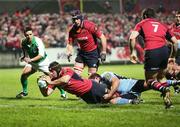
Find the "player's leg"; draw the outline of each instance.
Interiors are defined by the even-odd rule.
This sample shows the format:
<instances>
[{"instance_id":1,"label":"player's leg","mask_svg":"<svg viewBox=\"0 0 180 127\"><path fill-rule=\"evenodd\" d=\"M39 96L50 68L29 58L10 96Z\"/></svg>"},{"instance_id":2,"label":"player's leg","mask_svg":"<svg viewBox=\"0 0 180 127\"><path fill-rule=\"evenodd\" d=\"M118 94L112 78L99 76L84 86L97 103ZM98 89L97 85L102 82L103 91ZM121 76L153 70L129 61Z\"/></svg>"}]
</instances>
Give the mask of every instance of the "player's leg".
<instances>
[{"instance_id":1,"label":"player's leg","mask_svg":"<svg viewBox=\"0 0 180 127\"><path fill-rule=\"evenodd\" d=\"M66 99L68 98L67 94L61 87L55 86L59 89L61 96L61 98Z\"/></svg>"},{"instance_id":2,"label":"player's leg","mask_svg":"<svg viewBox=\"0 0 180 127\"><path fill-rule=\"evenodd\" d=\"M16 98L20 99L21 98L28 95L28 89L27 91L28 81L28 77L37 71L31 67L33 66L29 64L27 64L24 68L22 74L21 73L21 78L20 78L23 90L22 92L16 95Z\"/></svg>"},{"instance_id":3,"label":"player's leg","mask_svg":"<svg viewBox=\"0 0 180 127\"><path fill-rule=\"evenodd\" d=\"M98 60L99 56L98 51L97 50L93 50L93 51L86 53L86 56L85 54L83 61L84 59L84 63L88 66L88 75L90 75L97 72L99 65L99 58Z\"/></svg>"},{"instance_id":4,"label":"player's leg","mask_svg":"<svg viewBox=\"0 0 180 127\"><path fill-rule=\"evenodd\" d=\"M84 64L83 60L82 56L83 58L83 53L80 52L82 51L79 51L75 60L74 69L75 73L76 72L80 77L82 73L85 65Z\"/></svg>"},{"instance_id":5,"label":"player's leg","mask_svg":"<svg viewBox=\"0 0 180 127\"><path fill-rule=\"evenodd\" d=\"M88 75L90 75L97 72L97 68L95 68L89 67L88 70Z\"/></svg>"},{"instance_id":6,"label":"player's leg","mask_svg":"<svg viewBox=\"0 0 180 127\"><path fill-rule=\"evenodd\" d=\"M76 61L73 68L76 73L77 73L80 77L82 73L84 68L84 63L78 62Z\"/></svg>"},{"instance_id":7,"label":"player's leg","mask_svg":"<svg viewBox=\"0 0 180 127\"><path fill-rule=\"evenodd\" d=\"M114 98L110 100L110 103L113 104L123 105L126 104L138 104L141 102L139 100L135 99L129 99L118 97L119 98Z\"/></svg>"},{"instance_id":8,"label":"player's leg","mask_svg":"<svg viewBox=\"0 0 180 127\"><path fill-rule=\"evenodd\" d=\"M153 89L161 92L162 93L165 105L165 106L169 108L171 106L170 93L169 87L167 87L167 83L164 79L163 83L162 80L164 77L164 71L167 67L169 54L168 49L166 46L152 50L146 51L145 54L145 63L144 67L145 71L145 76L147 84Z\"/></svg>"}]
</instances>

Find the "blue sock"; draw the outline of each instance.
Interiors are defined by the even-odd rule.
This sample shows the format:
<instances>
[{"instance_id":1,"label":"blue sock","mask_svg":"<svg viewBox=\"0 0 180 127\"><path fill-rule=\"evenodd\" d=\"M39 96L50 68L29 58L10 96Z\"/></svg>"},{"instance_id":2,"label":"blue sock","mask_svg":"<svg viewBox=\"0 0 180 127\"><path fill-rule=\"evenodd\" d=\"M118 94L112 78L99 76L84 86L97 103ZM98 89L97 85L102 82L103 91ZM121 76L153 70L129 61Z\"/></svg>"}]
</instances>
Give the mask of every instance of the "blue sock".
<instances>
[{"instance_id":1,"label":"blue sock","mask_svg":"<svg viewBox=\"0 0 180 127\"><path fill-rule=\"evenodd\" d=\"M179 83L175 80L168 80L166 81L169 88L169 86L175 86Z\"/></svg>"},{"instance_id":2,"label":"blue sock","mask_svg":"<svg viewBox=\"0 0 180 127\"><path fill-rule=\"evenodd\" d=\"M118 98L116 102L116 104L122 105L123 104L129 104L129 99L122 98Z\"/></svg>"}]
</instances>

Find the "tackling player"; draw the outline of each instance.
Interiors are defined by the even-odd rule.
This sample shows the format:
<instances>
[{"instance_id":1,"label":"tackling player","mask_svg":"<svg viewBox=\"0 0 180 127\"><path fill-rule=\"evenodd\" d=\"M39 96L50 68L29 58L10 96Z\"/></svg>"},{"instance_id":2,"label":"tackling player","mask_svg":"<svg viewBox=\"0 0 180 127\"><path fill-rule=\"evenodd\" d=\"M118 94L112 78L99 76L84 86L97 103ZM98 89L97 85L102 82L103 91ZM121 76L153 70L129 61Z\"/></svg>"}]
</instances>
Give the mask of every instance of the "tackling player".
<instances>
[{"instance_id":1,"label":"tackling player","mask_svg":"<svg viewBox=\"0 0 180 127\"><path fill-rule=\"evenodd\" d=\"M173 35L165 24L163 24L157 20L155 18L155 12L152 8L147 8L142 11L142 16L143 20L137 24L136 25L130 36L129 41L130 39L130 46L131 54L130 58L132 62L136 63L137 61L137 57L135 53L135 45L137 36L140 35L144 38L145 46L144 48L145 52L145 60L144 64L145 74L145 79L147 83L152 89L157 90L163 93L163 98L166 106L171 105L170 92L169 88L164 86L167 82L163 80L165 76L165 72L164 72L167 67L168 60L169 56L168 48L166 45L166 39L173 43L173 44L177 44L177 40L175 36L173 36Z\"/></svg>"},{"instance_id":2,"label":"tackling player","mask_svg":"<svg viewBox=\"0 0 180 127\"><path fill-rule=\"evenodd\" d=\"M28 89L27 91L28 82L27 78L38 70L42 72L43 72L48 75L50 74L48 68L49 64L49 60L45 51L44 45L41 39L36 36L34 36L31 28L29 27L27 27L24 32L25 39L22 40L22 46L23 56L21 57L21 61L25 61L27 63L25 66L21 75L21 82L23 90L23 91L16 95L16 98L20 99L21 98L28 95ZM60 89L61 95L61 97L66 98L66 94L65 94L64 90Z\"/></svg>"},{"instance_id":3,"label":"tackling player","mask_svg":"<svg viewBox=\"0 0 180 127\"><path fill-rule=\"evenodd\" d=\"M104 62L106 59L106 38L103 33L99 30L95 23L92 22L84 19L80 11L78 10L74 11L73 10L72 17L73 24L71 27L69 31L68 41L67 46L67 52L68 58L70 61L70 56L72 56L73 47L73 43L76 42L77 42L79 47L77 56L75 60L75 62L74 69L77 74L81 75L82 72L86 64L88 67L88 71L89 75L96 72L98 68L99 64L99 57L100 57L102 62ZM97 38L99 38L101 41L102 47L102 51L99 51L98 46Z\"/></svg>"},{"instance_id":4,"label":"tackling player","mask_svg":"<svg viewBox=\"0 0 180 127\"><path fill-rule=\"evenodd\" d=\"M106 92L106 88L104 86L100 85L96 82L89 79L84 79L79 76L74 70L68 67L61 67L61 65L57 62L52 62L49 66L49 71L51 72L52 76L53 77L45 76L44 76L39 79L46 81L48 85L43 87L39 87L41 91L44 96L48 96L53 92L55 87L59 86L60 87L66 91L77 96L81 98L87 103L93 104L100 103L104 102L104 101L103 97ZM41 86L41 85L38 80L39 86Z\"/></svg>"}]
</instances>

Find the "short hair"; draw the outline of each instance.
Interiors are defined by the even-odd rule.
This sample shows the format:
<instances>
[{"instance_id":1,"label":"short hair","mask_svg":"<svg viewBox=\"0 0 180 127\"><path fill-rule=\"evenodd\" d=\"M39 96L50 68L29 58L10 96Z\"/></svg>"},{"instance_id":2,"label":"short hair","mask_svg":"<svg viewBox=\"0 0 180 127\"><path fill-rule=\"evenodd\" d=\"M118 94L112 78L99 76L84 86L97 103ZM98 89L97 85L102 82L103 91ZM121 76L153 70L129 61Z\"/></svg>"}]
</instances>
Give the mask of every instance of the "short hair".
<instances>
[{"instance_id":1,"label":"short hair","mask_svg":"<svg viewBox=\"0 0 180 127\"><path fill-rule=\"evenodd\" d=\"M143 9L142 13L142 17L143 19L150 18L155 18L155 13L154 9L150 8L145 8L147 9Z\"/></svg>"},{"instance_id":2,"label":"short hair","mask_svg":"<svg viewBox=\"0 0 180 127\"><path fill-rule=\"evenodd\" d=\"M30 27L26 27L24 30L24 34L28 31L32 31L32 28Z\"/></svg>"},{"instance_id":3,"label":"short hair","mask_svg":"<svg viewBox=\"0 0 180 127\"><path fill-rule=\"evenodd\" d=\"M180 14L180 10L179 10L174 13L177 15L179 15Z\"/></svg>"},{"instance_id":4,"label":"short hair","mask_svg":"<svg viewBox=\"0 0 180 127\"><path fill-rule=\"evenodd\" d=\"M101 80L101 76L97 73L94 73L90 75L89 78L90 79L100 78Z\"/></svg>"},{"instance_id":5,"label":"short hair","mask_svg":"<svg viewBox=\"0 0 180 127\"><path fill-rule=\"evenodd\" d=\"M59 75L59 71L60 72L62 68L60 64L58 62L54 61L51 63L50 62L49 68L50 72L51 70L55 70Z\"/></svg>"}]
</instances>

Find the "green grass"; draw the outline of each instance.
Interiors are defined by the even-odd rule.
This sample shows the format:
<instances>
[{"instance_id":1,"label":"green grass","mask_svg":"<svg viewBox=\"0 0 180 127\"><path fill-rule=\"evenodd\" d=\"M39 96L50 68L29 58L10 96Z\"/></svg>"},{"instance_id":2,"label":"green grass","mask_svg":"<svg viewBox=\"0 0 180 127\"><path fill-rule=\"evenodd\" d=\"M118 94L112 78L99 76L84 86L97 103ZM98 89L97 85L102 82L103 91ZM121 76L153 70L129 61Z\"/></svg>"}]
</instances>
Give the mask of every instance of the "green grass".
<instances>
[{"instance_id":1,"label":"green grass","mask_svg":"<svg viewBox=\"0 0 180 127\"><path fill-rule=\"evenodd\" d=\"M26 98L19 100L15 99L16 94L21 91L21 87L19 78L23 69L0 69L0 127L153 127L151 126L160 127L179 127L180 109L180 95L174 96L172 91L172 97L173 103L175 107L168 110L164 109L163 101L160 97L158 92L153 91L143 92L142 97L145 101L144 103L137 105L122 105L124 106L106 104L100 105L89 105L76 98L75 96L68 94L69 98L68 100L62 100L59 96L59 92L55 91L51 96L45 98L41 95L38 87L36 83L36 77L41 74L39 73L32 75L29 79L29 84L28 88L29 94ZM106 71L112 71L125 76L136 78L144 78L143 73L143 65L115 65L113 66L101 66L99 69L99 73ZM83 76L87 77L87 71L86 69Z\"/></svg>"}]
</instances>

